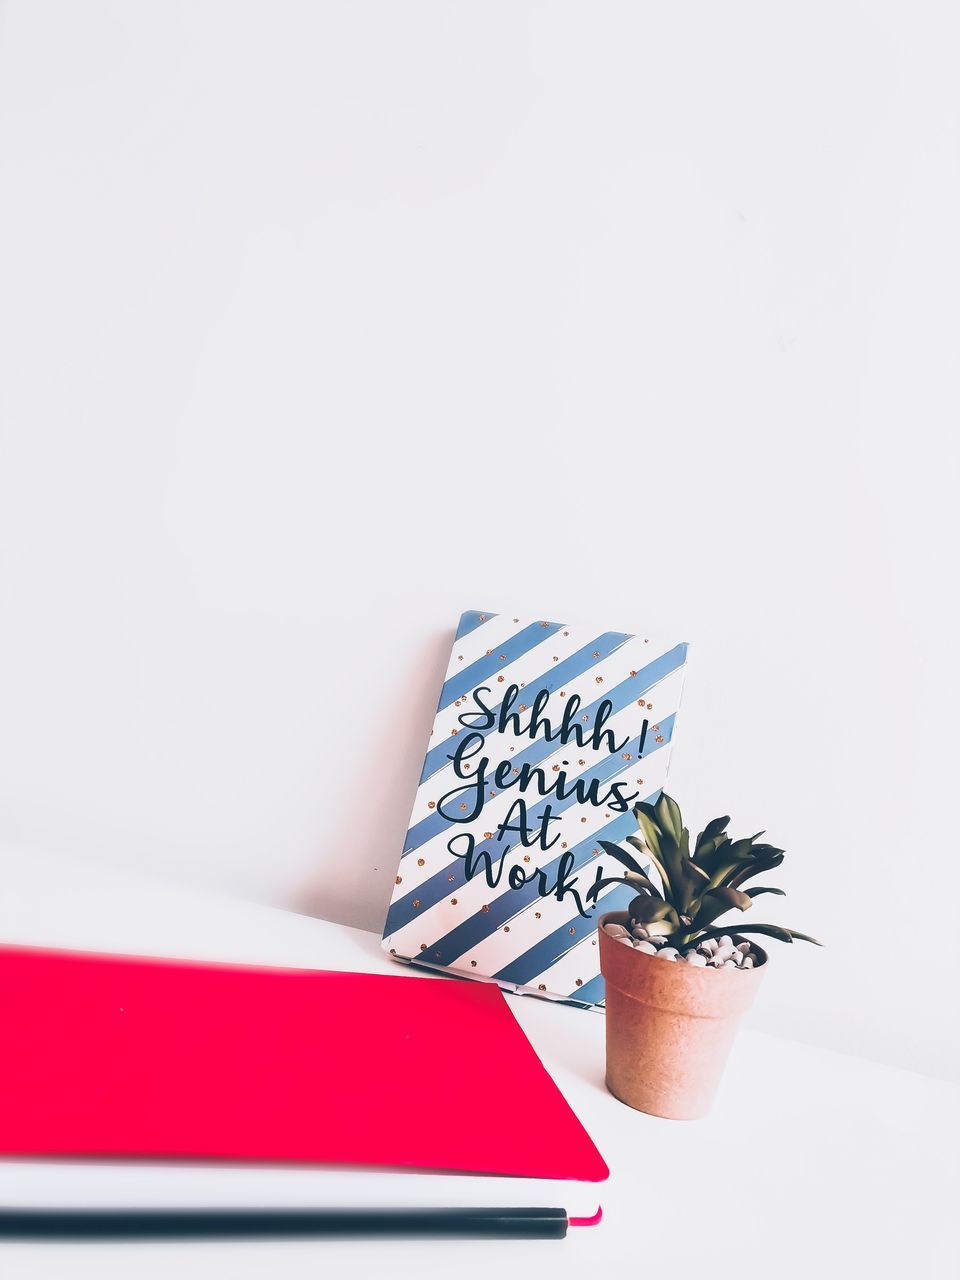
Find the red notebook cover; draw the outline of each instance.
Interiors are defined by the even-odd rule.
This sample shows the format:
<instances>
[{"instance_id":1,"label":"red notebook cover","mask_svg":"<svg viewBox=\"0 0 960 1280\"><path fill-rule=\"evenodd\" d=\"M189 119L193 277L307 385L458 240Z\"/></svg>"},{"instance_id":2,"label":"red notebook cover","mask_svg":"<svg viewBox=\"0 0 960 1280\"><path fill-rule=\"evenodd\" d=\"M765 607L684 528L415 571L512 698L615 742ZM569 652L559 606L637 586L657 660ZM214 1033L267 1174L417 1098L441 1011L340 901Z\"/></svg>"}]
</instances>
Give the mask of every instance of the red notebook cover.
<instances>
[{"instance_id":1,"label":"red notebook cover","mask_svg":"<svg viewBox=\"0 0 960 1280\"><path fill-rule=\"evenodd\" d=\"M525 1037L496 985L311 970L267 969L0 947L0 1152L7 1155L200 1158L403 1168L598 1181L609 1174L604 1161Z\"/></svg>"}]
</instances>

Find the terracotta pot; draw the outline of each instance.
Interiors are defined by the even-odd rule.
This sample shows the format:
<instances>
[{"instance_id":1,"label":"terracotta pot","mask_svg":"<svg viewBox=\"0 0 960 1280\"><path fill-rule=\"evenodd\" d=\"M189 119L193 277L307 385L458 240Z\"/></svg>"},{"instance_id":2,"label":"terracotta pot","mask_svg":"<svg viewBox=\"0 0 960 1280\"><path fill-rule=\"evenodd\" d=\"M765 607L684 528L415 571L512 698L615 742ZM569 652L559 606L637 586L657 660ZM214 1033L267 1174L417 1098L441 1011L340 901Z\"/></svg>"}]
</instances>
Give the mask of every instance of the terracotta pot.
<instances>
[{"instance_id":1,"label":"terracotta pot","mask_svg":"<svg viewBox=\"0 0 960 1280\"><path fill-rule=\"evenodd\" d=\"M615 922L629 928L626 911L601 916L599 932L601 969L606 987L606 1084L611 1093L627 1105L650 1114L675 1119L694 1119L708 1112L740 1018L752 1002L766 967L766 952L750 942L764 962L747 971L696 967L681 961L672 962L638 951L607 935L602 925Z\"/></svg>"}]
</instances>

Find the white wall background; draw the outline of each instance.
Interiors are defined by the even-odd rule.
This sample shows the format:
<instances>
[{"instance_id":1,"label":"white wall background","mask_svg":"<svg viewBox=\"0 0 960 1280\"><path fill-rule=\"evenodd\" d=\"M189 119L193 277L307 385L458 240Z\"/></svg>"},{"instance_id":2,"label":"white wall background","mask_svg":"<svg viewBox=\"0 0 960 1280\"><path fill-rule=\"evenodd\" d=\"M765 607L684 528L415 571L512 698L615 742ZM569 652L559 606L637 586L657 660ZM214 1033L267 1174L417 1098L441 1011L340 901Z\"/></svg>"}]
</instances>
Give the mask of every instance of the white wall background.
<instances>
[{"instance_id":1,"label":"white wall background","mask_svg":"<svg viewBox=\"0 0 960 1280\"><path fill-rule=\"evenodd\" d=\"M955 882L957 353L960 337L958 18L950 3L370 3L34 3L5 3L0 21L0 840L124 864L375 928L382 920L453 622L463 608L507 609L684 635L694 646L671 783L693 824L726 810L745 833L763 827L790 851L771 917L823 936L827 949L778 949L754 1025L938 1073L954 1072Z\"/></svg>"}]
</instances>

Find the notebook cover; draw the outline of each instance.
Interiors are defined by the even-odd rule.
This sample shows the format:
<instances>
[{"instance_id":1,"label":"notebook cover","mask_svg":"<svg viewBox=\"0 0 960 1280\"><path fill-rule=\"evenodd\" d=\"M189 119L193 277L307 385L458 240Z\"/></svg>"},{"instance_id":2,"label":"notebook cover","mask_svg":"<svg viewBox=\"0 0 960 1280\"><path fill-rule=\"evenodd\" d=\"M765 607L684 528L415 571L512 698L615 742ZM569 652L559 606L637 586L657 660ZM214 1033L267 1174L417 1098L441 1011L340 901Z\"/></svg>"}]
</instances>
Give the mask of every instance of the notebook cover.
<instances>
[{"instance_id":1,"label":"notebook cover","mask_svg":"<svg viewBox=\"0 0 960 1280\"><path fill-rule=\"evenodd\" d=\"M496 986L327 971L252 968L0 947L0 1154L26 1156L175 1157L418 1169L595 1181L607 1177L606 1164L529 1044Z\"/></svg>"},{"instance_id":2,"label":"notebook cover","mask_svg":"<svg viewBox=\"0 0 960 1280\"><path fill-rule=\"evenodd\" d=\"M619 883L591 892L599 880L622 876L624 869L604 851L599 841L619 842L638 829L631 807L639 800L655 802L665 784L688 651L685 643L537 619L472 611L462 614L450 657L384 929L383 946L394 956L551 998L602 1008L604 995L596 935L599 914L624 908L636 892Z\"/></svg>"}]
</instances>

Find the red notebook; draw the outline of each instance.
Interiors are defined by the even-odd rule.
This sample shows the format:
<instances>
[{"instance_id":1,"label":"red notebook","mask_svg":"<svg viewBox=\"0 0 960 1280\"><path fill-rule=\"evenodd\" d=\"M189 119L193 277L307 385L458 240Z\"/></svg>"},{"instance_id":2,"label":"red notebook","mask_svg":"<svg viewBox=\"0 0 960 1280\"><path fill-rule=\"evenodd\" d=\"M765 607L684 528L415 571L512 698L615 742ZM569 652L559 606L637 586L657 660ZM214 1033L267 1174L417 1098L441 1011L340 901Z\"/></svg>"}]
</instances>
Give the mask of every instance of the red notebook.
<instances>
[{"instance_id":1,"label":"red notebook","mask_svg":"<svg viewBox=\"0 0 960 1280\"><path fill-rule=\"evenodd\" d=\"M609 1172L598 1151L532 1049L497 987L485 984L325 971L254 968L0 947L0 1152L7 1155L124 1157L280 1162L473 1173L597 1182Z\"/></svg>"}]
</instances>

